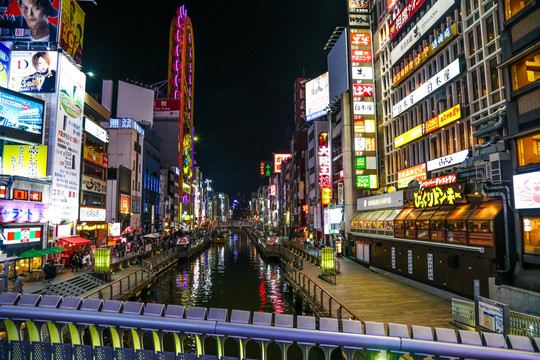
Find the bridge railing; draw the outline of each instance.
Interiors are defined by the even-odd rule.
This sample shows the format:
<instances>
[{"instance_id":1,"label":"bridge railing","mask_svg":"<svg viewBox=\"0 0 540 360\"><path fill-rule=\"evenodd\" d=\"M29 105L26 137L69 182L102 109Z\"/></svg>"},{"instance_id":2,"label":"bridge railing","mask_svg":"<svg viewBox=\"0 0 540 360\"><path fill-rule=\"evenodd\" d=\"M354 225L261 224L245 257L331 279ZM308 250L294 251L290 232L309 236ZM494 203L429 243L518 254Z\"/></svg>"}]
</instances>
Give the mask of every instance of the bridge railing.
<instances>
[{"instance_id":1,"label":"bridge railing","mask_svg":"<svg viewBox=\"0 0 540 360\"><path fill-rule=\"evenodd\" d=\"M0 343L0 357L15 359L46 358L63 359L114 358L177 359L218 359L233 357L237 359L260 358L272 347L272 353L277 350L281 359L286 359L294 346L306 360L312 351L317 351L327 360L336 355L346 354L347 360L351 360L360 352L363 357L410 354L416 358L438 357L500 360L539 359L540 353L528 337L485 333L481 335L476 332L461 330L457 333L451 329L431 328L393 324L388 324L388 333L383 323L357 321L348 319L318 318L310 316L299 316L210 308L191 307L187 309L182 306L95 299L65 298L48 295L1 293L0 298L0 318L4 323L7 338ZM195 349L184 346L186 338L194 339ZM239 346L225 349L224 341L235 341ZM212 349L204 344L209 340L218 345ZM258 353L254 355L254 344ZM144 339L150 340L151 344L147 344Z\"/></svg>"}]
</instances>

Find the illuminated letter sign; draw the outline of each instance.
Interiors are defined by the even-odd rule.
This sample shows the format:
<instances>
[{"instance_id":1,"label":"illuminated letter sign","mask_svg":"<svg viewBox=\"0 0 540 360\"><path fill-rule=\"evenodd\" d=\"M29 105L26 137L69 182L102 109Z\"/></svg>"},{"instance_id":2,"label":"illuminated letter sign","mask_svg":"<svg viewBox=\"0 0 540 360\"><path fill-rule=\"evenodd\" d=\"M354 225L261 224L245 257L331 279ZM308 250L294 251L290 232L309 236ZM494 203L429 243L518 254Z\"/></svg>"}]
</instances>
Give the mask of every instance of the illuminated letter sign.
<instances>
[{"instance_id":1,"label":"illuminated letter sign","mask_svg":"<svg viewBox=\"0 0 540 360\"><path fill-rule=\"evenodd\" d=\"M421 137L423 134L423 125L419 125L414 128L406 132L399 136L394 139L394 144L395 148L397 148L416 139Z\"/></svg>"},{"instance_id":2,"label":"illuminated letter sign","mask_svg":"<svg viewBox=\"0 0 540 360\"><path fill-rule=\"evenodd\" d=\"M24 228L5 228L2 230L3 234L3 238L2 241L3 245L11 245L29 242L36 242L41 241L42 229L41 227L26 227Z\"/></svg>"},{"instance_id":3,"label":"illuminated letter sign","mask_svg":"<svg viewBox=\"0 0 540 360\"><path fill-rule=\"evenodd\" d=\"M461 111L460 104L459 104L447 110L433 118L425 122L425 134L435 130L444 126L461 118Z\"/></svg>"},{"instance_id":4,"label":"illuminated letter sign","mask_svg":"<svg viewBox=\"0 0 540 360\"><path fill-rule=\"evenodd\" d=\"M442 188L437 186L437 187L426 190L420 191L414 193L415 207L420 208L432 207L442 205L454 205L457 199L462 199L462 192L458 191L460 187L455 188L453 187Z\"/></svg>"},{"instance_id":5,"label":"illuminated letter sign","mask_svg":"<svg viewBox=\"0 0 540 360\"><path fill-rule=\"evenodd\" d=\"M270 187L270 194L271 196L275 196L277 193L276 189L276 185L275 184L271 184Z\"/></svg>"},{"instance_id":6,"label":"illuminated letter sign","mask_svg":"<svg viewBox=\"0 0 540 360\"><path fill-rule=\"evenodd\" d=\"M427 162L427 171L435 170L449 166L456 165L462 163L469 155L470 150L466 149L459 152L453 153L453 154L438 158Z\"/></svg>"},{"instance_id":7,"label":"illuminated letter sign","mask_svg":"<svg viewBox=\"0 0 540 360\"><path fill-rule=\"evenodd\" d=\"M0 200L0 223L36 223L46 221L47 217L47 211L49 207L49 204L30 201L20 201Z\"/></svg>"},{"instance_id":8,"label":"illuminated letter sign","mask_svg":"<svg viewBox=\"0 0 540 360\"><path fill-rule=\"evenodd\" d=\"M422 188L426 188L443 185L447 185L451 184L456 183L457 179L457 178L456 174L449 174L451 175L447 175L435 178L419 181L421 189Z\"/></svg>"},{"instance_id":9,"label":"illuminated letter sign","mask_svg":"<svg viewBox=\"0 0 540 360\"><path fill-rule=\"evenodd\" d=\"M417 10L424 2L424 0L410 0L407 4L399 13L395 19L390 25L390 40L392 40L399 32L408 21L414 14ZM390 5L389 10L390 12Z\"/></svg>"},{"instance_id":10,"label":"illuminated letter sign","mask_svg":"<svg viewBox=\"0 0 540 360\"><path fill-rule=\"evenodd\" d=\"M446 84L460 74L460 59L458 58L412 92L403 99L393 106L392 112L392 116L396 117L410 108L424 98L432 93L437 89Z\"/></svg>"},{"instance_id":11,"label":"illuminated letter sign","mask_svg":"<svg viewBox=\"0 0 540 360\"><path fill-rule=\"evenodd\" d=\"M327 187L323 187L321 190L322 205L327 205L330 203L332 196L332 192L331 188Z\"/></svg>"}]
</instances>

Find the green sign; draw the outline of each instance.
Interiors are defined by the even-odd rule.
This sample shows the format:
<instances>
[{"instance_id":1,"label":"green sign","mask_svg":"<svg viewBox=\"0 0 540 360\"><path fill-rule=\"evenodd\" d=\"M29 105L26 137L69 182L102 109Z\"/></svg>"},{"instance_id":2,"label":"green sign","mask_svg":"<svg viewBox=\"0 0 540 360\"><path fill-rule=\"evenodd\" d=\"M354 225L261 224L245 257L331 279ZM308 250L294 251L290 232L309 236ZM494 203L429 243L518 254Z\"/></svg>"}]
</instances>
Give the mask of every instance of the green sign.
<instances>
[{"instance_id":1,"label":"green sign","mask_svg":"<svg viewBox=\"0 0 540 360\"><path fill-rule=\"evenodd\" d=\"M355 168L358 169L366 169L366 158L365 156L355 157Z\"/></svg>"}]
</instances>

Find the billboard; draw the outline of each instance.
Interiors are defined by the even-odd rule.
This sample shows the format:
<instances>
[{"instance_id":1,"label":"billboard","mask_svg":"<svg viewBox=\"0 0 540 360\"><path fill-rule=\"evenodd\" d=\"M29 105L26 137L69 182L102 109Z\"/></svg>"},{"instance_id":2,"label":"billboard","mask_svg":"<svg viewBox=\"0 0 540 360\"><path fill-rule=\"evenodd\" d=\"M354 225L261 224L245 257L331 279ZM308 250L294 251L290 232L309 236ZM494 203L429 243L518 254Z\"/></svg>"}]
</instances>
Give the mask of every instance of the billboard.
<instances>
[{"instance_id":1,"label":"billboard","mask_svg":"<svg viewBox=\"0 0 540 360\"><path fill-rule=\"evenodd\" d=\"M68 221L76 221L79 213L80 169L82 148L81 141L83 126L83 113L85 90L85 75L65 57L61 55L59 63L59 82L58 101L56 107L56 119L52 137L55 150L52 156L52 165L51 174L54 174L52 184L51 203L53 217L50 222L57 223L63 220Z\"/></svg>"},{"instance_id":2,"label":"billboard","mask_svg":"<svg viewBox=\"0 0 540 360\"><path fill-rule=\"evenodd\" d=\"M60 31L59 44L73 59L77 64L81 64L81 57L82 53L84 32L85 14L82 9L75 0L62 0L61 22Z\"/></svg>"},{"instance_id":3,"label":"billboard","mask_svg":"<svg viewBox=\"0 0 540 360\"><path fill-rule=\"evenodd\" d=\"M3 127L21 130L30 133L40 135L36 138L37 142L41 142L41 136L43 128L43 124L44 102L38 99L16 93L0 87L0 129Z\"/></svg>"},{"instance_id":4,"label":"billboard","mask_svg":"<svg viewBox=\"0 0 540 360\"><path fill-rule=\"evenodd\" d=\"M4 145L4 148L2 158L2 173L6 175L11 175L35 178L41 178L46 177L47 159L47 146L21 145Z\"/></svg>"},{"instance_id":5,"label":"billboard","mask_svg":"<svg viewBox=\"0 0 540 360\"><path fill-rule=\"evenodd\" d=\"M58 53L53 51L13 51L11 57L9 84L9 89L19 92L42 93L50 93L55 92L56 88Z\"/></svg>"},{"instance_id":6,"label":"billboard","mask_svg":"<svg viewBox=\"0 0 540 360\"><path fill-rule=\"evenodd\" d=\"M292 157L292 154L274 154L274 173L281 173L281 166L282 162Z\"/></svg>"},{"instance_id":7,"label":"billboard","mask_svg":"<svg viewBox=\"0 0 540 360\"><path fill-rule=\"evenodd\" d=\"M0 40L5 41L54 42L58 41L58 25L59 18L60 0L42 1L43 6L35 5L29 0L2 0L0 3ZM32 8L38 8L34 11L31 11Z\"/></svg>"},{"instance_id":8,"label":"billboard","mask_svg":"<svg viewBox=\"0 0 540 360\"><path fill-rule=\"evenodd\" d=\"M146 88L122 81L118 81L117 117L124 118L131 118L141 124L151 126L153 123L154 91Z\"/></svg>"},{"instance_id":9,"label":"billboard","mask_svg":"<svg viewBox=\"0 0 540 360\"><path fill-rule=\"evenodd\" d=\"M306 121L311 121L320 117L326 115L329 104L329 92L328 71L318 77L306 83Z\"/></svg>"},{"instance_id":10,"label":"billboard","mask_svg":"<svg viewBox=\"0 0 540 360\"><path fill-rule=\"evenodd\" d=\"M8 87L8 80L10 57L11 49L4 45L5 44L0 43L0 86L3 87Z\"/></svg>"},{"instance_id":11,"label":"billboard","mask_svg":"<svg viewBox=\"0 0 540 360\"><path fill-rule=\"evenodd\" d=\"M515 205L515 209L533 209L540 208L540 171L513 176L513 182Z\"/></svg>"},{"instance_id":12,"label":"billboard","mask_svg":"<svg viewBox=\"0 0 540 360\"><path fill-rule=\"evenodd\" d=\"M306 88L305 84L311 79L305 78L296 78L294 85L294 93L295 111L294 115L297 128L306 122Z\"/></svg>"},{"instance_id":13,"label":"billboard","mask_svg":"<svg viewBox=\"0 0 540 360\"><path fill-rule=\"evenodd\" d=\"M30 223L46 222L48 217L47 213L49 205L46 203L26 201L6 200L0 200L0 208L3 210L0 213L0 223L25 223L32 222Z\"/></svg>"}]
</instances>

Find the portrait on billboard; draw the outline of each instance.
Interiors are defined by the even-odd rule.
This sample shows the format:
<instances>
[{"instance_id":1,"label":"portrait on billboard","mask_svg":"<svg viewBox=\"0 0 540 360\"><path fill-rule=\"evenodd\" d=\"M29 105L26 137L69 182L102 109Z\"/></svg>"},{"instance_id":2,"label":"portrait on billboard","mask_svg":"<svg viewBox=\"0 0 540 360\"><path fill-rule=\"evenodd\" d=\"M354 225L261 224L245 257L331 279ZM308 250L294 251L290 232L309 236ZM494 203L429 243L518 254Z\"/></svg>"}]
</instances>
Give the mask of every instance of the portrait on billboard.
<instances>
[{"instance_id":1,"label":"portrait on billboard","mask_svg":"<svg viewBox=\"0 0 540 360\"><path fill-rule=\"evenodd\" d=\"M81 59L83 44L85 14L82 9L75 0L63 0L62 2L61 21L59 43L62 48L70 55L77 64L81 64Z\"/></svg>"},{"instance_id":2,"label":"portrait on billboard","mask_svg":"<svg viewBox=\"0 0 540 360\"><path fill-rule=\"evenodd\" d=\"M45 93L50 93L55 92L56 83L57 61L57 52L35 51L12 52L12 58L11 62L9 88L18 92L27 92L34 93L38 92Z\"/></svg>"},{"instance_id":3,"label":"portrait on billboard","mask_svg":"<svg viewBox=\"0 0 540 360\"><path fill-rule=\"evenodd\" d=\"M2 1L5 5L0 7L0 40L27 41L32 42L36 41L43 42L56 42L58 39L58 20L60 0L12 0L10 1Z\"/></svg>"}]
</instances>

